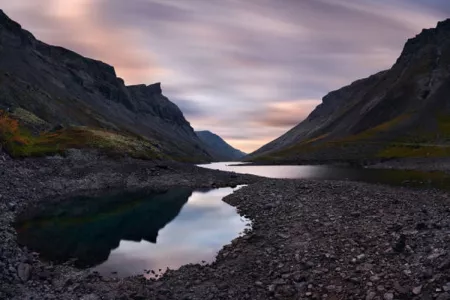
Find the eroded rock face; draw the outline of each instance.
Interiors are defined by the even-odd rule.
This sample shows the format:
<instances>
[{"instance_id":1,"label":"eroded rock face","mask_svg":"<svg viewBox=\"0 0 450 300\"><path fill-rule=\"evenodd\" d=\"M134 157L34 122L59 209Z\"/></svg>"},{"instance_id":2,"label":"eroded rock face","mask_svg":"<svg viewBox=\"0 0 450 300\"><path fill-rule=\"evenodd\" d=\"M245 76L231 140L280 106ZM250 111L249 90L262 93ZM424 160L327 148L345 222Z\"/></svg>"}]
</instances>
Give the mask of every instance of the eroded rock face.
<instances>
[{"instance_id":1,"label":"eroded rock face","mask_svg":"<svg viewBox=\"0 0 450 300\"><path fill-rule=\"evenodd\" d=\"M121 78L118 78L113 67L100 61L87 58L64 48L52 46L39 41L30 33L22 29L20 25L10 19L0 10L0 109L12 109L20 107L31 112L52 125L60 124L67 125L81 125L128 131L144 136L158 143L166 153L181 157L196 157L202 160L209 160L210 156L203 147L200 141L178 107L163 96L160 82L150 85L126 86Z\"/></svg>"},{"instance_id":2,"label":"eroded rock face","mask_svg":"<svg viewBox=\"0 0 450 300\"><path fill-rule=\"evenodd\" d=\"M388 122L394 122L393 126L387 130L382 138L395 138L418 128L431 132L437 132L436 119L437 114L450 112L450 107L448 99L450 92L450 19L438 24L436 28L424 30L415 37L407 41L400 56L391 69L380 72L367 78L356 81L349 85L338 90L331 92L322 99L322 103L302 122L282 136L261 148L252 154L253 157L273 153L294 145L321 137L321 142L332 141L354 136ZM332 147L324 152L324 157L332 158L343 152L341 148ZM401 118L408 115L400 122L395 122L396 118ZM382 137L376 136L371 141L377 141Z\"/></svg>"}]
</instances>

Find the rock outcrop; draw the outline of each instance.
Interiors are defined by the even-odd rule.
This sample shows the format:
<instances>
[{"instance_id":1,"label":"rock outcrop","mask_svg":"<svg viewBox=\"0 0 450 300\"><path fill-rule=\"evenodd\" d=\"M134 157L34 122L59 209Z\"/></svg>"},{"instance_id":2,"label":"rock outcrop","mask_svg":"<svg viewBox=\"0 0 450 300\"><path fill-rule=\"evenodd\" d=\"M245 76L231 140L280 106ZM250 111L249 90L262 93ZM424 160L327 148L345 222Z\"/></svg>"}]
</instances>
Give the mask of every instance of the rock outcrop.
<instances>
[{"instance_id":1,"label":"rock outcrop","mask_svg":"<svg viewBox=\"0 0 450 300\"><path fill-rule=\"evenodd\" d=\"M450 133L446 128L450 121L450 19L439 23L436 28L424 30L415 37L407 41L400 56L391 69L376 74L330 93L324 97L322 103L303 121L285 134L251 154L254 159L263 158L271 160L334 159L367 158L393 155L392 143L405 147L412 143L417 146L446 144ZM430 154L437 149L429 149ZM421 151L416 151L419 156Z\"/></svg>"},{"instance_id":2,"label":"rock outcrop","mask_svg":"<svg viewBox=\"0 0 450 300\"><path fill-rule=\"evenodd\" d=\"M84 57L72 51L59 47L48 45L38 40L30 33L22 29L20 25L10 19L0 9L0 109L9 110L20 108L30 112L51 125L69 125L98 127L116 131L140 135L151 141L164 153L175 158L203 161L211 159L209 155L178 107L163 96L160 83L149 85L126 86L121 78L118 78L113 67L102 62Z\"/></svg>"}]
</instances>

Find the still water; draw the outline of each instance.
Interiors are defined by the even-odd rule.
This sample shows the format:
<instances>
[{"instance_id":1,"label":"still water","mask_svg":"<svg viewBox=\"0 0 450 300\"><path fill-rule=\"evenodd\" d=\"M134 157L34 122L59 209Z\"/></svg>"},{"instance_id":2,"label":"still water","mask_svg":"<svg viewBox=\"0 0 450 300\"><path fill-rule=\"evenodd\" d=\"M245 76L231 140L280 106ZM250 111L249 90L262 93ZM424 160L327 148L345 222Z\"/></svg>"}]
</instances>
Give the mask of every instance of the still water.
<instances>
[{"instance_id":1,"label":"still water","mask_svg":"<svg viewBox=\"0 0 450 300\"><path fill-rule=\"evenodd\" d=\"M106 197L78 197L50 207L34 211L18 217L15 225L20 243L39 253L42 258L60 263L73 259L75 265L82 268L90 267L102 274L122 277L143 274L147 277L154 277L152 270L159 274L168 268L175 269L186 264L193 263L212 262L220 249L242 233L250 225L250 221L238 215L235 208L220 200L238 187L207 190L172 189L165 192L117 194Z\"/></svg>"},{"instance_id":2,"label":"still water","mask_svg":"<svg viewBox=\"0 0 450 300\"><path fill-rule=\"evenodd\" d=\"M201 167L212 169L234 172L244 174L250 174L272 178L299 179L334 180L347 180L403 186L446 189L450 189L450 175L442 172L425 172L409 170L378 169L325 165L263 165L259 166L236 162L220 162L216 163L198 165Z\"/></svg>"}]
</instances>

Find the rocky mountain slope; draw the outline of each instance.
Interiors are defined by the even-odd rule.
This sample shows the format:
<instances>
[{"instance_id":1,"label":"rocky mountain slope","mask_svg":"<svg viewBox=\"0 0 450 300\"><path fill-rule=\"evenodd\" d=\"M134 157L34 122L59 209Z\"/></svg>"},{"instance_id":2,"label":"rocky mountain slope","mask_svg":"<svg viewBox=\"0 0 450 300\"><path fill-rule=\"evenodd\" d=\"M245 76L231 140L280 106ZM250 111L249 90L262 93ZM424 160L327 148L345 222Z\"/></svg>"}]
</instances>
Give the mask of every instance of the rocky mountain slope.
<instances>
[{"instance_id":1,"label":"rocky mountain slope","mask_svg":"<svg viewBox=\"0 0 450 300\"><path fill-rule=\"evenodd\" d=\"M333 159L366 159L408 156L440 156L450 154L450 19L438 23L435 29L426 29L406 43L400 56L391 69L383 71L364 79L359 80L327 95L322 99L322 103L302 122L280 137L259 149L250 155L250 159L276 161L295 161L315 159L322 160Z\"/></svg>"},{"instance_id":2,"label":"rocky mountain slope","mask_svg":"<svg viewBox=\"0 0 450 300\"><path fill-rule=\"evenodd\" d=\"M22 29L20 25L10 19L0 9L0 109L12 112L18 111L19 118L25 116L24 121L31 119L39 121L33 123L37 131L46 130L57 125L68 126L87 126L91 128L100 128L127 136L139 136L144 138L146 142L152 145L153 150L175 159L205 161L211 158L178 107L163 95L160 84L127 86L122 79L117 77L113 67L102 62L84 57L64 48L48 45L38 40L30 33Z\"/></svg>"},{"instance_id":3,"label":"rocky mountain slope","mask_svg":"<svg viewBox=\"0 0 450 300\"><path fill-rule=\"evenodd\" d=\"M213 156L214 160L221 161L237 160L240 159L246 155L246 153L234 148L223 140L221 137L209 131L196 131L197 135L200 139L206 146L207 151Z\"/></svg>"}]
</instances>

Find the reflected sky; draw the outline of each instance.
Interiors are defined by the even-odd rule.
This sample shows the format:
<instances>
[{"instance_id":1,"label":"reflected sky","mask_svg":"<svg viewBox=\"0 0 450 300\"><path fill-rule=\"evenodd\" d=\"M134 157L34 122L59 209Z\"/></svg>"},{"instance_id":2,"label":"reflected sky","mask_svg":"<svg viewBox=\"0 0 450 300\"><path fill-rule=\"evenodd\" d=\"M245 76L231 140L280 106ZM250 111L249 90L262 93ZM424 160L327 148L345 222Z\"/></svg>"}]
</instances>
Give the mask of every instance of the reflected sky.
<instances>
[{"instance_id":1,"label":"reflected sky","mask_svg":"<svg viewBox=\"0 0 450 300\"><path fill-rule=\"evenodd\" d=\"M290 179L301 178L319 178L329 170L329 167L325 166L310 166L306 165L300 166L301 165L289 166L290 165L278 166L274 165L270 166L264 166L246 165L246 163L230 162L219 162L215 163L198 165L205 168L234 172L245 174L251 174L265 177L274 178Z\"/></svg>"},{"instance_id":2,"label":"reflected sky","mask_svg":"<svg viewBox=\"0 0 450 300\"><path fill-rule=\"evenodd\" d=\"M163 272L166 268L175 269L185 264L192 263L212 262L220 249L226 244L241 234L250 223L244 218L238 215L235 208L220 200L235 190L231 188L223 188L204 192L193 192L177 217L158 232L158 236L156 244L145 241L137 242L122 240L118 248L112 251L107 261L93 269L105 275L110 275L114 272L118 272L117 276L121 277L145 273L144 270L153 270L158 274L160 268ZM144 275L151 277L152 273Z\"/></svg>"}]
</instances>

